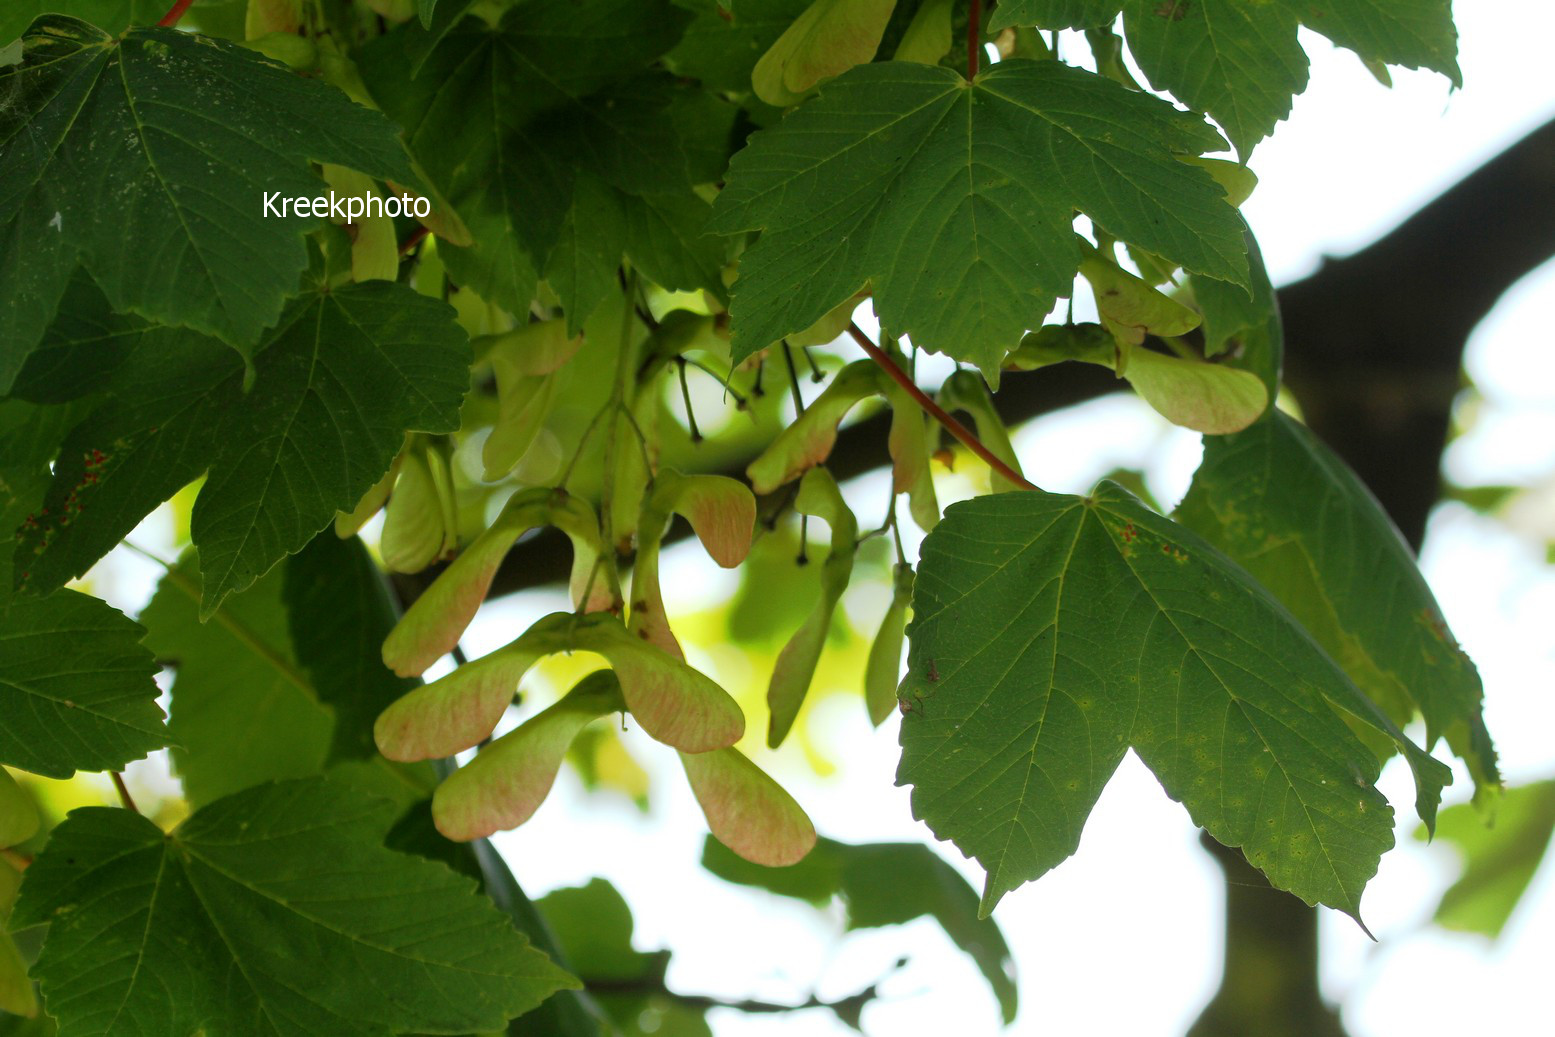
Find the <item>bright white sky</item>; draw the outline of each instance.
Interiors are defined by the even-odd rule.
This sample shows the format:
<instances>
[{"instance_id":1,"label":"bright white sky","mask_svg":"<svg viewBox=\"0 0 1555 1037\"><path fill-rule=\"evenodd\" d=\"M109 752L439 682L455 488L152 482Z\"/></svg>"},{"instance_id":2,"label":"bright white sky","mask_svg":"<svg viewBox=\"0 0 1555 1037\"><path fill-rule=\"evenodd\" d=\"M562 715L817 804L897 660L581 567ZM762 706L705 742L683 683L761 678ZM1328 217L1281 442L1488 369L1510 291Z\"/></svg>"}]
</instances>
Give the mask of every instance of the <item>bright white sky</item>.
<instances>
[{"instance_id":1,"label":"bright white sky","mask_svg":"<svg viewBox=\"0 0 1555 1037\"><path fill-rule=\"evenodd\" d=\"M671 753L628 735L655 777L654 810L645 817L616 796L586 796L567 775L533 821L496 841L531 894L604 875L633 905L640 949L673 948L669 984L684 992L787 1001L844 996L874 982L903 954L913 962L882 985L884 996L863 1017L873 1035L994 1034L998 1013L980 977L931 922L840 938L841 918L714 880L697 866L704 825ZM1354 57L1309 36L1314 81L1287 122L1253 156L1262 184L1246 208L1277 283L1303 276L1321 261L1371 242L1487 158L1555 115L1555 79L1547 76L1547 42L1555 37L1555 6L1544 0L1459 1L1465 90L1452 97L1439 77L1397 71L1391 92L1377 85ZM1020 967L1023 1012L1012 1033L1178 1037L1211 994L1219 972L1221 911L1217 876L1183 812L1131 756L1103 795L1077 856L1035 884L1007 896L996 913ZM1548 861L1499 944L1442 933L1426 924L1437 897L1456 872L1452 851L1413 843L1408 776L1389 769L1383 787L1406 820L1363 904L1376 945L1340 916L1324 918L1325 993L1341 1004L1354 1037L1402 1033L1524 1033L1541 1013L1555 951L1555 862ZM1554 774L1555 572L1542 564L1543 546L1460 509L1444 508L1434 520L1422 563L1456 633L1478 662L1487 686L1487 714L1512 781ZM1555 263L1518 285L1473 337L1468 363L1486 401L1480 430L1449 453L1448 472L1465 484L1538 479L1555 488L1555 365L1547 315L1555 305ZM1165 425L1141 406L1114 399L1046 419L1016 437L1026 472L1050 490L1081 490L1118 463L1146 467L1159 498L1179 497L1197 459L1197 437ZM856 702L839 699L826 731L846 770L824 781L812 776L796 748L756 757L792 790L825 835L848 841L929 839L927 829L911 819L907 792L891 785L897 756L895 717L873 732ZM506 642L522 624L564 603L531 595L483 610L465 643L473 656ZM851 1033L824 1011L762 1017L715 1012L720 1036ZM702 589L694 609L728 591L728 577L691 549L669 553L666 587ZM1555 536L1555 489L1521 521ZM883 494L878 484L849 487L863 514L873 514ZM939 848L980 888L981 873L949 847ZM1450 802L1465 798L1467 782L1460 769ZM1508 198L1507 205L1551 204L1549 198ZM1082 438L1098 448L1088 456L1071 445Z\"/></svg>"}]
</instances>

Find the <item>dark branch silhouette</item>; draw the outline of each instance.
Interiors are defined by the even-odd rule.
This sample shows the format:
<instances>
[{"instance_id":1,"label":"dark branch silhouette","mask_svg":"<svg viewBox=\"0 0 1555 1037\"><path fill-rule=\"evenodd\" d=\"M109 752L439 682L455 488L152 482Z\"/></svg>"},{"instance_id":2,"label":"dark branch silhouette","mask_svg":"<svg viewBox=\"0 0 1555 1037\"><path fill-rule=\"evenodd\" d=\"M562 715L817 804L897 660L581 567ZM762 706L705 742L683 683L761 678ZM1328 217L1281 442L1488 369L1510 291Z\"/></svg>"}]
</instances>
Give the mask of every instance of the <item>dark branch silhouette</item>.
<instances>
[{"instance_id":1,"label":"dark branch silhouette","mask_svg":"<svg viewBox=\"0 0 1555 1037\"><path fill-rule=\"evenodd\" d=\"M1308 423L1350 463L1378 496L1411 543L1417 545L1439 488L1438 467L1453 398L1459 388L1462 349L1470 332L1511 285L1555 253L1555 207L1546 202L1555 183L1555 123L1547 124L1489 162L1372 245L1351 256L1327 262L1316 274L1279 290L1287 341L1286 379L1306 409ZM1118 390L1119 384L1109 372L1091 365L1064 364L1028 373L1007 373L994 402L1009 424L1027 420ZM504 562L490 591L494 597L567 579L571 545L556 530L544 530L517 545ZM882 414L842 430L828 464L840 481L888 464L888 415ZM437 575L431 570L403 580L423 585ZM724 472L739 477L750 458L743 458ZM688 531L677 523L665 542L681 538Z\"/></svg>"}]
</instances>

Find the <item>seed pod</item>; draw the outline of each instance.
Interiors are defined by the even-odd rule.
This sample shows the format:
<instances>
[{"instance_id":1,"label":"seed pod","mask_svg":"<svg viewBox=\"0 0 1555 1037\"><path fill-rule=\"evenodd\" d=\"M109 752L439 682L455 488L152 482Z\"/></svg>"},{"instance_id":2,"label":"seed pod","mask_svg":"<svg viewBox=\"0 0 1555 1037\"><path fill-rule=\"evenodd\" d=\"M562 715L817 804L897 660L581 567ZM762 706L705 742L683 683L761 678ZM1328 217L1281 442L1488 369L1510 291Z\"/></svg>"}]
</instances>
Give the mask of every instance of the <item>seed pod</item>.
<instances>
[{"instance_id":1,"label":"seed pod","mask_svg":"<svg viewBox=\"0 0 1555 1037\"><path fill-rule=\"evenodd\" d=\"M744 859L770 867L783 867L800 861L815 845L816 835L812 822L790 794L735 748L729 748L701 753L680 753L680 758L690 784L715 838Z\"/></svg>"},{"instance_id":2,"label":"seed pod","mask_svg":"<svg viewBox=\"0 0 1555 1037\"><path fill-rule=\"evenodd\" d=\"M1122 269L1100 252L1091 250L1080 266L1080 271L1091 285L1103 325L1121 342L1137 345L1142 343L1146 334L1165 336L1181 335L1199 326L1201 318L1197 312L1158 291L1142 279Z\"/></svg>"},{"instance_id":3,"label":"seed pod","mask_svg":"<svg viewBox=\"0 0 1555 1037\"><path fill-rule=\"evenodd\" d=\"M948 53L953 43L952 24L952 8L955 0L925 0L914 15L897 46L892 59L935 65Z\"/></svg>"},{"instance_id":4,"label":"seed pod","mask_svg":"<svg viewBox=\"0 0 1555 1037\"><path fill-rule=\"evenodd\" d=\"M752 70L752 86L759 99L778 108L797 104L819 82L873 59L895 5L895 0L815 0L770 47Z\"/></svg>"},{"instance_id":5,"label":"seed pod","mask_svg":"<svg viewBox=\"0 0 1555 1037\"><path fill-rule=\"evenodd\" d=\"M499 414L483 448L484 480L493 481L507 475L530 448L550 413L555 398L556 384L555 373L581 348L582 336L566 336L564 320L553 320L528 324L477 345L477 351L484 345L496 378Z\"/></svg>"},{"instance_id":6,"label":"seed pod","mask_svg":"<svg viewBox=\"0 0 1555 1037\"><path fill-rule=\"evenodd\" d=\"M838 426L849 411L860 401L878 391L877 368L871 360L860 360L848 365L836 374L826 389L747 467L747 475L756 494L766 494L799 477L808 470L825 461L836 442Z\"/></svg>"},{"instance_id":7,"label":"seed pod","mask_svg":"<svg viewBox=\"0 0 1555 1037\"><path fill-rule=\"evenodd\" d=\"M914 576L912 567L904 563L895 566L893 596L869 652L865 672L865 702L871 722L877 728L897 706L897 690L901 673L901 659L907 611L910 605Z\"/></svg>"},{"instance_id":8,"label":"seed pod","mask_svg":"<svg viewBox=\"0 0 1555 1037\"><path fill-rule=\"evenodd\" d=\"M830 551L821 571L822 594L808 617L779 653L769 683L767 698L770 713L768 744L774 748L781 744L791 729L807 694L837 605L851 578L857 539L857 521L843 499L834 479L825 468L812 468L804 477L795 505L799 512L826 520L831 531Z\"/></svg>"},{"instance_id":9,"label":"seed pod","mask_svg":"<svg viewBox=\"0 0 1555 1037\"><path fill-rule=\"evenodd\" d=\"M1146 402L1173 423L1207 434L1223 435L1243 430L1257 420L1267 407L1268 395L1264 383L1253 373L1224 365L1167 355L1142 347L1128 346L1122 354L1125 362L1119 369Z\"/></svg>"},{"instance_id":10,"label":"seed pod","mask_svg":"<svg viewBox=\"0 0 1555 1037\"><path fill-rule=\"evenodd\" d=\"M658 564L663 533L671 513L685 516L710 556L726 569L738 566L749 552L756 515L756 504L753 495L742 483L726 477L710 475L685 476L673 471L661 472L652 492L645 498L638 527L638 545L634 568L628 632L678 658L684 657L668 623L660 587Z\"/></svg>"},{"instance_id":11,"label":"seed pod","mask_svg":"<svg viewBox=\"0 0 1555 1037\"><path fill-rule=\"evenodd\" d=\"M351 271L353 281L360 282L374 279L393 280L398 277L399 253L393 218L385 215L370 215L362 214L347 225L351 233ZM322 169L325 180L337 196L352 199L382 198L371 178L359 172L337 165L325 164Z\"/></svg>"},{"instance_id":12,"label":"seed pod","mask_svg":"<svg viewBox=\"0 0 1555 1037\"><path fill-rule=\"evenodd\" d=\"M618 682L612 671L602 670L586 676L568 694L512 731L481 749L471 762L455 771L439 785L433 796L432 811L436 828L450 840L465 841L518 827L530 818L543 802L555 780L570 745L589 723L606 714L624 709Z\"/></svg>"},{"instance_id":13,"label":"seed pod","mask_svg":"<svg viewBox=\"0 0 1555 1037\"><path fill-rule=\"evenodd\" d=\"M554 613L539 620L514 641L402 696L379 716L374 728L376 743L387 758L406 762L451 755L477 745L496 726L524 674L543 656L558 652L589 651L604 656L617 676L626 706L651 737L686 751L701 752L734 744L744 734L744 716L730 695L702 673L630 635L619 619L605 612L582 616L571 613Z\"/></svg>"},{"instance_id":14,"label":"seed pod","mask_svg":"<svg viewBox=\"0 0 1555 1037\"><path fill-rule=\"evenodd\" d=\"M893 412L888 444L893 464L893 492L908 494L910 514L918 526L926 532L934 528L940 516L931 470L932 440L929 419L908 393L881 371L878 382Z\"/></svg>"},{"instance_id":15,"label":"seed pod","mask_svg":"<svg viewBox=\"0 0 1555 1037\"><path fill-rule=\"evenodd\" d=\"M457 542L456 516L454 506L452 478L446 450L417 436L416 441L405 455L389 502L380 545L385 564L392 572L418 573L434 562L452 554Z\"/></svg>"},{"instance_id":16,"label":"seed pod","mask_svg":"<svg viewBox=\"0 0 1555 1037\"><path fill-rule=\"evenodd\" d=\"M961 370L952 374L943 384L938 394L940 403L948 410L962 410L972 416L978 439L1017 473L1021 473L1021 467L1002 419L998 414L986 385L979 376L970 371ZM990 488L992 492L1007 492L1020 489L1018 485L998 472L990 470Z\"/></svg>"},{"instance_id":17,"label":"seed pod","mask_svg":"<svg viewBox=\"0 0 1555 1037\"><path fill-rule=\"evenodd\" d=\"M0 848L10 847L26 841L36 834L39 826L39 818L35 804L26 791L22 789L5 769L0 767ZM4 916L4 904L0 904L0 917Z\"/></svg>"},{"instance_id":18,"label":"seed pod","mask_svg":"<svg viewBox=\"0 0 1555 1037\"><path fill-rule=\"evenodd\" d=\"M383 646L383 661L400 676L417 676L452 649L478 609L504 556L518 537L531 528L544 524L554 490L538 488L514 494L492 525L468 545L394 625Z\"/></svg>"},{"instance_id":19,"label":"seed pod","mask_svg":"<svg viewBox=\"0 0 1555 1037\"><path fill-rule=\"evenodd\" d=\"M251 41L272 33L296 34L303 24L302 9L302 0L248 0L245 16L244 34L246 39Z\"/></svg>"}]
</instances>

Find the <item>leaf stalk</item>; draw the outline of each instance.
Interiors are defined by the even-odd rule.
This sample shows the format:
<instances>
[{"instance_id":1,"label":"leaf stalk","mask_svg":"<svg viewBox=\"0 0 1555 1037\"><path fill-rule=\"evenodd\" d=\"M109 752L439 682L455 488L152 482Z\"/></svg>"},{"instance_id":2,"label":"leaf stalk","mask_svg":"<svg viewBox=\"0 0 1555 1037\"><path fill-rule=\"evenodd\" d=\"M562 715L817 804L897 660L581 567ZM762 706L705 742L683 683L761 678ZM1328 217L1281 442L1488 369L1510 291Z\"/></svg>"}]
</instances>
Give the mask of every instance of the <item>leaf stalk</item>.
<instances>
[{"instance_id":1,"label":"leaf stalk","mask_svg":"<svg viewBox=\"0 0 1555 1037\"><path fill-rule=\"evenodd\" d=\"M186 11L192 4L194 0L177 0L157 23L160 27L169 28L175 27Z\"/></svg>"},{"instance_id":2,"label":"leaf stalk","mask_svg":"<svg viewBox=\"0 0 1555 1037\"><path fill-rule=\"evenodd\" d=\"M854 323L850 322L848 331L869 357L906 391L922 409L936 420L959 441L999 474L1022 489L1035 490L1040 489L1009 466L980 441L976 435L924 393L909 376Z\"/></svg>"}]
</instances>

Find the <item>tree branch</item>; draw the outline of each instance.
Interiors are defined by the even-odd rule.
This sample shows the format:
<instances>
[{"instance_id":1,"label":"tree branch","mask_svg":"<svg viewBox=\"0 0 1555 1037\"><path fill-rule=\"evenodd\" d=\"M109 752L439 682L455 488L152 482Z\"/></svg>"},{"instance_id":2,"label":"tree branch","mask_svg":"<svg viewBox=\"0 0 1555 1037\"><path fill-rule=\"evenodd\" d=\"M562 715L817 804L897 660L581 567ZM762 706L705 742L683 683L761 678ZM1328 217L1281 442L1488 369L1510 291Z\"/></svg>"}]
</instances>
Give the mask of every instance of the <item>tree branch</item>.
<instances>
[{"instance_id":1,"label":"tree branch","mask_svg":"<svg viewBox=\"0 0 1555 1037\"><path fill-rule=\"evenodd\" d=\"M851 995L832 1001L825 1001L814 995L802 1003L788 1004L751 999L727 1000L705 995L686 994L672 991L661 982L649 980L599 980L582 977L585 989L592 994L608 994L638 996L661 996L689 1006L700 1008L726 1008L752 1014L772 1014L794 1012L820 1008L833 1011L845 1019L857 1019L863 1007L880 996L876 985L872 985Z\"/></svg>"},{"instance_id":2,"label":"tree branch","mask_svg":"<svg viewBox=\"0 0 1555 1037\"><path fill-rule=\"evenodd\" d=\"M1412 544L1419 545L1428 515L1440 495L1440 455L1447 436L1452 405L1461 385L1462 353L1468 337L1510 286L1555 254L1555 207L1544 203L1555 187L1555 124L1537 129L1414 214L1394 231L1356 254L1326 263L1315 275L1279 290L1286 340L1286 381L1301 402L1309 425L1359 473Z\"/></svg>"},{"instance_id":3,"label":"tree branch","mask_svg":"<svg viewBox=\"0 0 1555 1037\"><path fill-rule=\"evenodd\" d=\"M1555 206L1535 204L1555 186L1555 125L1552 121L1489 162L1376 243L1349 257L1329 262L1313 276L1279 290L1287 343L1287 380L1301 400L1311 424L1385 501L1407 539L1416 544L1437 494L1437 467L1453 396L1458 389L1463 341L1505 290L1555 252ZM1060 364L1033 372L1007 372L993 401L1005 423L1015 424L1120 390L1113 374L1092 364ZM549 528L518 543L505 559L493 583L491 597L566 580L571 550L565 537ZM842 429L827 465L840 482L888 464L888 413ZM742 457L721 472L738 478L752 457ZM665 537L666 545L688 534L683 522L674 524ZM429 570L413 579L430 583L437 570Z\"/></svg>"}]
</instances>

